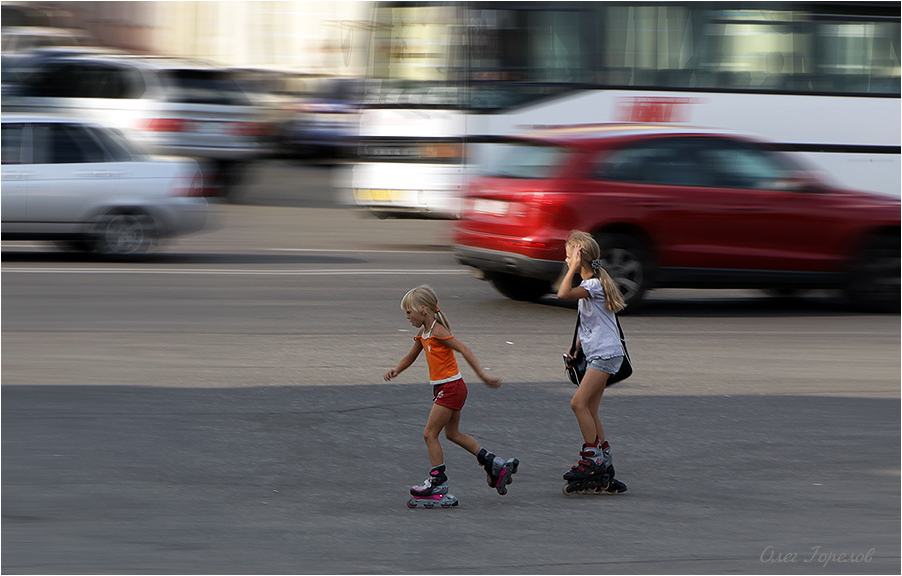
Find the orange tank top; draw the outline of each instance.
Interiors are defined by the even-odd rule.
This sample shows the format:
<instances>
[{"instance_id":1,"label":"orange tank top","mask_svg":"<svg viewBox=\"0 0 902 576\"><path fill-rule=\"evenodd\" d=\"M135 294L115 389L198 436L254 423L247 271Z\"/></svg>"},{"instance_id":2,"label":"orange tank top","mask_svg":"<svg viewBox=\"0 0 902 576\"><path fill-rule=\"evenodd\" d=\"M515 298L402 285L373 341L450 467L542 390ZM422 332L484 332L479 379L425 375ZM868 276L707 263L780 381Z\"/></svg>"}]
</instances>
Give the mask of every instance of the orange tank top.
<instances>
[{"instance_id":1,"label":"orange tank top","mask_svg":"<svg viewBox=\"0 0 902 576\"><path fill-rule=\"evenodd\" d=\"M446 345L444 341L453 338L453 335L442 338L433 336L425 337L418 335L413 338L420 342L425 352L429 370L430 384L435 385L447 383L461 378L454 350Z\"/></svg>"}]
</instances>

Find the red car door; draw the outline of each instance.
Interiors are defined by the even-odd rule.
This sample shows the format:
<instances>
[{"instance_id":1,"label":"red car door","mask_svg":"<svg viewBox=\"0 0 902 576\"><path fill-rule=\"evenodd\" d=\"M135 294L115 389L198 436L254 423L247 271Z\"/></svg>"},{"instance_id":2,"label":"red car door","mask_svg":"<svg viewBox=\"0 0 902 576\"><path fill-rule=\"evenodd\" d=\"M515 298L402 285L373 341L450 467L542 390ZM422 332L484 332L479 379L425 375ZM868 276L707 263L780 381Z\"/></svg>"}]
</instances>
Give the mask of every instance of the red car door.
<instances>
[{"instance_id":1,"label":"red car door","mask_svg":"<svg viewBox=\"0 0 902 576\"><path fill-rule=\"evenodd\" d=\"M820 271L838 267L838 254L848 219L834 204L831 193L806 186L806 181L799 179L800 168L783 156L752 144L719 138L706 138L699 142L696 151L699 164L709 173L711 186L704 193L720 214L721 220L716 233L707 239L712 255L722 251L727 260L720 259L719 266L745 270Z\"/></svg>"}]
</instances>

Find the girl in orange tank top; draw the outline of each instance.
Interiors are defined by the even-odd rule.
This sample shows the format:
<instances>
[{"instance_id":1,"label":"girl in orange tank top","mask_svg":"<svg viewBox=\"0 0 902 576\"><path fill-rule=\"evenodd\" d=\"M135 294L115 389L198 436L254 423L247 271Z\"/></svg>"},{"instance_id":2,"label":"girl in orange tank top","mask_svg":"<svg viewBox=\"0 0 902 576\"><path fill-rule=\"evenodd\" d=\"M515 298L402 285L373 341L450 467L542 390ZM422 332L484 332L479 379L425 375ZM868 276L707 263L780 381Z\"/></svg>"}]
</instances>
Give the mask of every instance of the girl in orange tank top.
<instances>
[{"instance_id":1,"label":"girl in orange tank top","mask_svg":"<svg viewBox=\"0 0 902 576\"><path fill-rule=\"evenodd\" d=\"M490 387L498 388L502 380L487 374L469 348L451 334L447 319L439 308L437 294L429 287L424 285L410 290L401 301L401 307L410 323L419 330L412 347L395 368L384 373L384 380L390 381L412 365L422 351L426 352L430 382L433 386L433 404L423 433L432 468L428 477L423 484L411 488L412 500L407 504L413 507L421 500L456 506L457 500L447 494L447 478L439 436L443 429L447 438L474 455L487 472L489 485L501 494L505 494L519 463L516 459L504 460L481 447L475 439L459 430L460 416L467 394L467 389L458 369L455 352L460 353L481 380Z\"/></svg>"}]
</instances>

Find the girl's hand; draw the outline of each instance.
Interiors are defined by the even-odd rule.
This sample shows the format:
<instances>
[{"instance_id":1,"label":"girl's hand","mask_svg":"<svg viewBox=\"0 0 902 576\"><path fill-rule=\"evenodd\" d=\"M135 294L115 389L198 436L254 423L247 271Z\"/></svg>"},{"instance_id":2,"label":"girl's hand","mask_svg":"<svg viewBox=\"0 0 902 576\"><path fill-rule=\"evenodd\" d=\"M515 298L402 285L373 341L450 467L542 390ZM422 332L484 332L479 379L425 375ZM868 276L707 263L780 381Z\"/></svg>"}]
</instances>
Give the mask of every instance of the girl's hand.
<instances>
[{"instance_id":1,"label":"girl's hand","mask_svg":"<svg viewBox=\"0 0 902 576\"><path fill-rule=\"evenodd\" d=\"M394 369L385 372L383 376L383 377L385 381L389 381L398 376L399 373Z\"/></svg>"},{"instance_id":2,"label":"girl's hand","mask_svg":"<svg viewBox=\"0 0 902 576\"><path fill-rule=\"evenodd\" d=\"M573 272L574 274L579 272L582 264L580 255L581 253L581 245L566 246L566 254L565 263L567 266L569 271Z\"/></svg>"},{"instance_id":3,"label":"girl's hand","mask_svg":"<svg viewBox=\"0 0 902 576\"><path fill-rule=\"evenodd\" d=\"M499 378L486 375L482 377L482 379L486 385L493 388L497 388L501 386L502 380Z\"/></svg>"},{"instance_id":4,"label":"girl's hand","mask_svg":"<svg viewBox=\"0 0 902 576\"><path fill-rule=\"evenodd\" d=\"M570 269L575 272L579 272L581 268L582 264L581 256L581 245L574 245L571 252L568 256L567 263Z\"/></svg>"},{"instance_id":5,"label":"girl's hand","mask_svg":"<svg viewBox=\"0 0 902 576\"><path fill-rule=\"evenodd\" d=\"M565 354L568 360L574 360L575 356L581 349L581 342L577 340L575 348L568 349Z\"/></svg>"}]
</instances>

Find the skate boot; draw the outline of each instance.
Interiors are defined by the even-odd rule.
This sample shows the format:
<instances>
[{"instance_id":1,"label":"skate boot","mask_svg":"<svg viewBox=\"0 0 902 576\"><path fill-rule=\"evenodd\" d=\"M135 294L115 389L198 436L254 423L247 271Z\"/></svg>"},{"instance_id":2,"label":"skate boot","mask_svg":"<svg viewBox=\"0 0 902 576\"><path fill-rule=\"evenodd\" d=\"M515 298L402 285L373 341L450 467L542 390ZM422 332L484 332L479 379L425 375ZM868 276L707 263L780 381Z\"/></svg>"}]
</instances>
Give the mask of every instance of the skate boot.
<instances>
[{"instance_id":1,"label":"skate boot","mask_svg":"<svg viewBox=\"0 0 902 576\"><path fill-rule=\"evenodd\" d=\"M490 487L496 489L501 496L507 494L507 485L512 483L513 480L512 475L517 472L519 463L518 459L513 458L506 461L496 456L492 453L482 449L477 456L479 463L482 464L487 474L487 482Z\"/></svg>"},{"instance_id":2,"label":"skate boot","mask_svg":"<svg viewBox=\"0 0 902 576\"><path fill-rule=\"evenodd\" d=\"M614 475L614 469L609 457L605 458L603 454L598 448L584 445L583 449L580 453L580 461L562 476L567 482L563 489L564 494L569 495L576 492L583 493L593 492L599 494L608 489L610 482Z\"/></svg>"},{"instance_id":3,"label":"skate boot","mask_svg":"<svg viewBox=\"0 0 902 576\"><path fill-rule=\"evenodd\" d=\"M447 478L444 465L434 467L430 472L430 476L421 485L417 486L411 487L410 492L413 497L409 500L407 504L409 508L415 508L421 504L426 508L432 508L436 505L446 508L458 505L458 500L448 492Z\"/></svg>"},{"instance_id":4,"label":"skate boot","mask_svg":"<svg viewBox=\"0 0 902 576\"><path fill-rule=\"evenodd\" d=\"M431 469L429 477L420 485L411 487L410 491L411 495L419 497L424 497L439 493L447 493L447 488L446 483L448 479L445 473L446 465L440 465Z\"/></svg>"}]
</instances>

